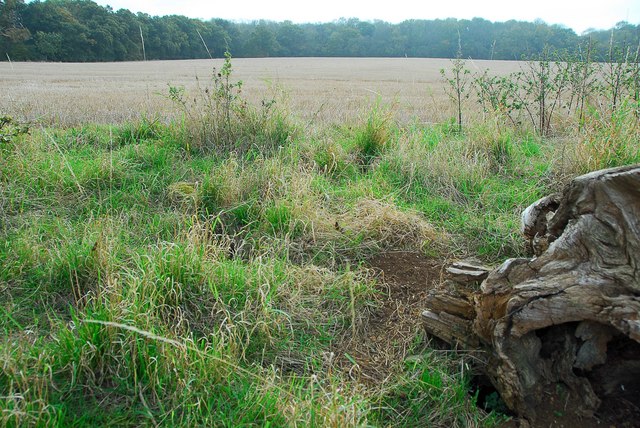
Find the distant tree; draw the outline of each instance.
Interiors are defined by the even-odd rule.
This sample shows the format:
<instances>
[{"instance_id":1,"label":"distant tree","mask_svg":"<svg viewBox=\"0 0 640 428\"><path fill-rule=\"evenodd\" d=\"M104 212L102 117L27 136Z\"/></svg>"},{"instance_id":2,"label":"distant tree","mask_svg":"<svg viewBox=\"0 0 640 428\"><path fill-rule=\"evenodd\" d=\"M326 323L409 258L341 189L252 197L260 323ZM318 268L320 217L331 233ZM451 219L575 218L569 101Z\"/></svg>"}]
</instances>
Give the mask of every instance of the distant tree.
<instances>
[{"instance_id":1,"label":"distant tree","mask_svg":"<svg viewBox=\"0 0 640 428\"><path fill-rule=\"evenodd\" d=\"M228 49L228 44L229 36L223 27L219 25L216 21L210 21L205 23L196 21L195 24L201 36L209 51L208 53L213 57L221 58Z\"/></svg>"},{"instance_id":2,"label":"distant tree","mask_svg":"<svg viewBox=\"0 0 640 428\"><path fill-rule=\"evenodd\" d=\"M122 50L122 56L124 60L143 60L143 54L142 43L140 35L140 31L142 27L142 23L138 19L135 14L126 9L120 9L114 14L114 18L118 24L120 35L118 40L119 44L119 48L118 51Z\"/></svg>"},{"instance_id":3,"label":"distant tree","mask_svg":"<svg viewBox=\"0 0 640 428\"><path fill-rule=\"evenodd\" d=\"M353 57L362 56L362 43L364 39L362 35L358 30L356 22L343 21L338 22L329 38L327 46L328 52L330 52L330 56Z\"/></svg>"},{"instance_id":4,"label":"distant tree","mask_svg":"<svg viewBox=\"0 0 640 428\"><path fill-rule=\"evenodd\" d=\"M259 21L253 29L245 47L245 53L253 57L267 57L277 55L281 50L281 48L276 37L276 34L272 25L266 21Z\"/></svg>"},{"instance_id":5,"label":"distant tree","mask_svg":"<svg viewBox=\"0 0 640 428\"><path fill-rule=\"evenodd\" d=\"M461 36L461 49L465 57L476 58L491 59L494 53L493 49L496 38L496 25L484 19L479 18L475 18L469 21L465 20L459 22L459 29Z\"/></svg>"},{"instance_id":6,"label":"distant tree","mask_svg":"<svg viewBox=\"0 0 640 428\"><path fill-rule=\"evenodd\" d=\"M593 40L596 51L596 58L604 61L608 60L610 50L619 51L624 51L630 48L634 48L640 46L640 25L633 25L625 21L620 21L612 29L604 30L586 30L580 38L584 40L589 39Z\"/></svg>"},{"instance_id":7,"label":"distant tree","mask_svg":"<svg viewBox=\"0 0 640 428\"><path fill-rule=\"evenodd\" d=\"M23 0L7 0L5 1L0 1L0 49L3 56L12 56L16 59L26 59L29 55L26 43L31 37L31 31L23 25L22 14L26 6Z\"/></svg>"},{"instance_id":8,"label":"distant tree","mask_svg":"<svg viewBox=\"0 0 640 428\"><path fill-rule=\"evenodd\" d=\"M303 56L306 43L306 35L302 27L294 24L290 21L286 21L277 27L276 39L280 49L277 56L286 56L284 57L293 56Z\"/></svg>"},{"instance_id":9,"label":"distant tree","mask_svg":"<svg viewBox=\"0 0 640 428\"><path fill-rule=\"evenodd\" d=\"M64 55L64 48L62 35L60 33L37 31L34 37L34 42L36 50L45 61L51 61L60 58Z\"/></svg>"},{"instance_id":10,"label":"distant tree","mask_svg":"<svg viewBox=\"0 0 640 428\"><path fill-rule=\"evenodd\" d=\"M289 21L279 23L265 20L246 23L236 23L220 19L205 21L175 15L159 17L101 6L90 0L34 0L27 3L23 0L0 0L0 61L8 57L24 60L75 61L116 61L150 59L175 59L221 57L226 50L232 52L235 57L294 56L371 56L394 57L398 56L456 58L459 34L463 58L516 60L537 55L546 47L557 50L572 50L587 38L593 41L593 59L607 61L612 31L615 51L626 51L640 44L640 26L621 21L611 30L602 31L589 30L579 37L570 29L556 25L548 25L542 21L530 22L514 21L492 22L479 18L468 20L447 19L427 20L409 20L396 24L379 21L363 21L353 18L324 23L295 24Z\"/></svg>"},{"instance_id":11,"label":"distant tree","mask_svg":"<svg viewBox=\"0 0 640 428\"><path fill-rule=\"evenodd\" d=\"M94 49L98 41L91 38L88 22L83 22L82 17L75 15L85 2L65 0L43 2L35 1L29 4L23 15L25 25L35 34L41 33L35 48L37 59L45 59L53 61L94 61L99 59ZM51 42L61 37L63 50L51 50Z\"/></svg>"},{"instance_id":12,"label":"distant tree","mask_svg":"<svg viewBox=\"0 0 640 428\"><path fill-rule=\"evenodd\" d=\"M397 34L394 30L395 26L389 23L379 20L373 21L373 31L368 40L369 47L366 52L367 56L384 57L394 57L403 56L403 52L396 48L400 45Z\"/></svg>"},{"instance_id":13,"label":"distant tree","mask_svg":"<svg viewBox=\"0 0 640 428\"><path fill-rule=\"evenodd\" d=\"M214 19L209 22L222 29L224 33L224 49L221 50L222 54L227 51L232 52L236 55L239 55L244 44L240 30L240 25L223 19ZM220 52L217 52L216 56L220 55Z\"/></svg>"}]
</instances>

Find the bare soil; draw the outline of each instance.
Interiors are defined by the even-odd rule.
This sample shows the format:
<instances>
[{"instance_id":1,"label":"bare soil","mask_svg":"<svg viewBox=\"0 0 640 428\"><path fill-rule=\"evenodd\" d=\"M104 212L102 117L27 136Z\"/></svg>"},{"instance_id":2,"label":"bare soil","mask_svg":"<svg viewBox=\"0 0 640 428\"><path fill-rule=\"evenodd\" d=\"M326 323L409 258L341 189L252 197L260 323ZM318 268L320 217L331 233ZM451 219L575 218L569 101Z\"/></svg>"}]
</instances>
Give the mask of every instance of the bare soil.
<instances>
[{"instance_id":1,"label":"bare soil","mask_svg":"<svg viewBox=\"0 0 640 428\"><path fill-rule=\"evenodd\" d=\"M343 369L347 369L353 378L370 385L378 384L388 378L405 358L413 342L422 329L420 318L423 302L429 290L440 281L443 263L439 260L427 258L416 252L389 252L377 256L369 261L369 266L377 275L383 297L378 310L370 316L366 325L362 327L355 336L338 345L334 351L339 364Z\"/></svg>"}]
</instances>

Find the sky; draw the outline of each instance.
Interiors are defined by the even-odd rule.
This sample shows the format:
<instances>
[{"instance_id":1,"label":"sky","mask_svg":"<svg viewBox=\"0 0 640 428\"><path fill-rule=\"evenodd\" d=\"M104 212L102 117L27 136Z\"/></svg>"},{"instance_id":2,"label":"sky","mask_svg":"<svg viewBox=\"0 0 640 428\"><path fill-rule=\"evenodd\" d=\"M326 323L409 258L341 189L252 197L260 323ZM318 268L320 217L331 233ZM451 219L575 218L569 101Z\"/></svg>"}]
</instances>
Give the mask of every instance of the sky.
<instances>
[{"instance_id":1,"label":"sky","mask_svg":"<svg viewBox=\"0 0 640 428\"><path fill-rule=\"evenodd\" d=\"M627 21L633 24L640 24L640 0L535 0L531 1L513 0L384 0L327 0L313 1L291 0L93 0L104 6L109 5L115 10L122 8L128 9L135 13L142 12L152 15L167 15L174 14L203 19L220 18L235 21L249 21L263 19L281 22L287 20L297 23L307 23L330 22L340 18L357 18L368 21L377 19L393 23L397 23L407 19L438 19L449 18L468 19L478 17L493 21L506 21L512 19L527 21L540 19L549 24L558 24L571 28L579 34L588 28L609 29L620 21Z\"/></svg>"}]
</instances>

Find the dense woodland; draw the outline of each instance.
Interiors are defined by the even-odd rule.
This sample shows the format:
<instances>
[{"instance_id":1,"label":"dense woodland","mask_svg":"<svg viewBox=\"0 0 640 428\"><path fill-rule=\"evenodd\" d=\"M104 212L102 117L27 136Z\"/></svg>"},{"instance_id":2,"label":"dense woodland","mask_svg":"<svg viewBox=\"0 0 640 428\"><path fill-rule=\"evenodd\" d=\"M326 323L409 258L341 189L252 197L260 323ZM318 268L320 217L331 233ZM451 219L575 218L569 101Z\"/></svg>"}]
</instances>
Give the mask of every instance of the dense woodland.
<instances>
[{"instance_id":1,"label":"dense woodland","mask_svg":"<svg viewBox=\"0 0 640 428\"><path fill-rule=\"evenodd\" d=\"M635 53L640 41L640 27L623 21L610 30L593 30L579 36L571 29L538 21L533 23L520 21L492 22L479 18L468 20L449 19L425 20L409 20L396 24L378 20L371 22L354 19L342 19L328 23L295 24L289 21L282 22L260 21L240 23L217 19L206 21L175 15L159 17L101 6L89 0L38 0L27 3L23 0L0 0L0 52L3 60L54 61L116 61L205 58L222 56L227 49L236 57L306 57L310 56L383 57L424 57L453 58L460 52L466 58L515 60L535 56L547 46L558 51L567 50L572 51L591 40L599 50L601 59L606 59L612 40L619 47L618 51Z\"/></svg>"}]
</instances>

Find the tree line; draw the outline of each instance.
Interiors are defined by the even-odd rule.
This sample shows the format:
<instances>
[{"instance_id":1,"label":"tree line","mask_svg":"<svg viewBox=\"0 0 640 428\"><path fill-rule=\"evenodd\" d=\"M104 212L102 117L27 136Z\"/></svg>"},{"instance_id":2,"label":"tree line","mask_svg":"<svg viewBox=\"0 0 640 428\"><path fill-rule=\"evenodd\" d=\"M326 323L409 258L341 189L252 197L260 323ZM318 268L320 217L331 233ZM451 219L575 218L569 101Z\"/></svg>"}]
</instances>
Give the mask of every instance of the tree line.
<instances>
[{"instance_id":1,"label":"tree line","mask_svg":"<svg viewBox=\"0 0 640 428\"><path fill-rule=\"evenodd\" d=\"M201 20L178 15L158 16L101 6L90 0L38 0L27 3L23 0L0 0L0 55L2 60L83 62L92 61L120 61L186 59L222 57L227 50L237 57L414 57L455 58L461 51L465 58L515 60L533 56L548 48L558 51L567 50L574 51L588 39L595 46L600 46L601 59L605 60L612 43L619 49L627 50L640 44L640 26L621 21L610 30L592 30L580 35L563 26L547 24L541 21L529 22L518 21L494 22L479 18L467 19L408 20L395 25L381 20L363 21L353 18L324 23L295 24L290 21L276 22L260 20L248 23L233 22L221 19Z\"/></svg>"}]
</instances>

